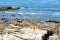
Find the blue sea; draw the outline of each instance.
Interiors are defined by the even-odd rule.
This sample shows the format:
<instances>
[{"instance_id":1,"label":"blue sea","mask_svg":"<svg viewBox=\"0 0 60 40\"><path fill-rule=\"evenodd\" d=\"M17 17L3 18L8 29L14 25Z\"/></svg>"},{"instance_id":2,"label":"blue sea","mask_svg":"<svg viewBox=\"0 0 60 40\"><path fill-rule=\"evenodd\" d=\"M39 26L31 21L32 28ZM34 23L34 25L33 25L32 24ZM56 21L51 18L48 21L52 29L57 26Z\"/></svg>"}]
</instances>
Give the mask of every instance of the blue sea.
<instances>
[{"instance_id":1,"label":"blue sea","mask_svg":"<svg viewBox=\"0 0 60 40\"><path fill-rule=\"evenodd\" d=\"M16 10L12 10L4 11L0 11L0 18L13 19L25 19L23 18L35 20L44 21L49 20L60 21L60 0L0 0L0 6L9 6L16 7L20 7L20 9ZM11 16L14 14L16 16ZM26 7L28 8L25 8Z\"/></svg>"}]
</instances>

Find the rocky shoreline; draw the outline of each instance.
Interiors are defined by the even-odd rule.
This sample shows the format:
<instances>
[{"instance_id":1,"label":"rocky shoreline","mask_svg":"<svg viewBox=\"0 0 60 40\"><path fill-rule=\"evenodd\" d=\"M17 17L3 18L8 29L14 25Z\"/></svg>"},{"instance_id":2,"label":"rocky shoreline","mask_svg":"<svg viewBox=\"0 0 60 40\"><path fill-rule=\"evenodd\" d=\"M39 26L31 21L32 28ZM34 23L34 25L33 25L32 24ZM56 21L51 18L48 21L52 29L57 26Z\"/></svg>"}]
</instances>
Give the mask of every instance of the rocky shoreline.
<instances>
[{"instance_id":1,"label":"rocky shoreline","mask_svg":"<svg viewBox=\"0 0 60 40\"><path fill-rule=\"evenodd\" d=\"M10 38L8 38L6 39L6 37L12 37L11 40L15 39L15 40L44 40L46 36L45 37L43 37L44 39L42 39L42 36L45 35L45 34L48 35L49 34L49 36L47 38L49 37L50 38L49 36L50 36L51 32L53 32L54 35L57 32L57 29L60 24L60 22L57 22L57 21L46 21L46 22L36 21L36 20L29 20L29 19L20 19L20 20L14 19L14 20L9 20L8 21L4 19L0 19L0 35L3 35L5 39L5 40L10 40ZM48 34L46 33L49 32ZM34 33L36 31L36 33ZM51 35L52 37L53 35ZM47 30L49 30L47 31ZM50 32L50 31L52 31ZM20 34L18 35L18 34ZM45 30L46 30L46 31ZM44 33L44 34L43 34ZM50 33L50 34L49 34ZM9 36L8 36L9 35ZM57 37L56 37L57 38ZM47 40L47 39L46 39ZM50 40L50 39L49 40Z\"/></svg>"}]
</instances>

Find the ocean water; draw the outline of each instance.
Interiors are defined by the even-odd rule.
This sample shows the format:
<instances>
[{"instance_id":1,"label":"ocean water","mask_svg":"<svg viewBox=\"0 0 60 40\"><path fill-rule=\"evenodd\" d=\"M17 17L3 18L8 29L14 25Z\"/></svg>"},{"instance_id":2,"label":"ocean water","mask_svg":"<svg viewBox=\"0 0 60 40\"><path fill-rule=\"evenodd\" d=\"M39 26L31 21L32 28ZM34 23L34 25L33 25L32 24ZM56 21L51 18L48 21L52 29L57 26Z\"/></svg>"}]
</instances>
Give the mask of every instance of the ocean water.
<instances>
[{"instance_id":1,"label":"ocean water","mask_svg":"<svg viewBox=\"0 0 60 40\"><path fill-rule=\"evenodd\" d=\"M12 10L4 11L0 11L0 18L13 19L23 19L23 18L37 20L42 21L51 20L60 21L60 4L59 6L60 1L58 0L20 0L16 1L18 0L12 0L14 1L10 0L9 1L7 0L5 1L3 0L1 1L0 2L0 6L7 6L20 7L20 9L18 10ZM14 15L16 16L11 16ZM28 8L25 8L26 7Z\"/></svg>"}]
</instances>

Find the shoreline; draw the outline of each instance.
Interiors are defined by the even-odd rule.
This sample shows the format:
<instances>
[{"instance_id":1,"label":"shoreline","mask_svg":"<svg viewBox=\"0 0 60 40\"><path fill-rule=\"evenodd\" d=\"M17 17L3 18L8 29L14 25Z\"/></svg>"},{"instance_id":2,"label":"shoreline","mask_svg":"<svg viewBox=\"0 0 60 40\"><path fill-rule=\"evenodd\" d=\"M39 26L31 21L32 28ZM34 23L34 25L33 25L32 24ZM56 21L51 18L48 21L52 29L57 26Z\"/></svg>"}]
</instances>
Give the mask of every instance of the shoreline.
<instances>
[{"instance_id":1,"label":"shoreline","mask_svg":"<svg viewBox=\"0 0 60 40\"><path fill-rule=\"evenodd\" d=\"M48 31L48 33L46 35L48 35L48 33L50 33L51 32L54 33L55 35L51 35L53 38L54 36L59 37L57 36L57 32L58 31L57 29L59 24L60 25L60 22L56 22L56 21L46 21L46 22L41 22L42 21L32 20L31 19L29 20L29 19L19 19L19 20L15 19L14 20L8 20L8 21L5 21L4 19L0 20L1 23L0 23L0 35L2 35L6 39L7 36L9 38L12 37L12 40L13 38L17 40L19 38L19 40L21 39L22 40L22 39L25 40L25 39L32 39L32 40L35 39L37 40L39 39L42 40L42 38L41 38L43 36L43 39L46 37L43 33L43 32L46 33L45 30ZM49 36L47 38L49 37L49 40L51 37ZM43 30L42 33L41 33L41 30ZM36 31L36 34L33 32ZM34 35L32 35L32 32ZM26 38L25 36L27 36ZM23 38L21 39L21 37ZM1 33L1 32L3 32ZM17 34L19 34L17 35ZM38 35L38 34L40 34ZM8 35L10 35L8 36ZM33 36L31 37L31 36ZM3 21L2 20L3 20ZM40 32L40 33L39 33ZM21 34L20 33L21 33ZM41 33L41 34L40 33ZM55 33L56 33L56 34ZM19 36L20 35L20 36ZM22 36L21 35L22 35Z\"/></svg>"}]
</instances>

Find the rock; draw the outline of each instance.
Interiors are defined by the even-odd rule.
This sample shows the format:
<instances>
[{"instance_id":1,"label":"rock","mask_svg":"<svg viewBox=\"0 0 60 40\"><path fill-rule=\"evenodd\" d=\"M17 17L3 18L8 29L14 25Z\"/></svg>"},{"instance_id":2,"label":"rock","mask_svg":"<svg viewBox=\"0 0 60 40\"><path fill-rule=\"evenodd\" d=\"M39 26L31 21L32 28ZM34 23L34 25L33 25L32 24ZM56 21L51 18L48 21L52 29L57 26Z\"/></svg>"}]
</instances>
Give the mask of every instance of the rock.
<instances>
[{"instance_id":1,"label":"rock","mask_svg":"<svg viewBox=\"0 0 60 40\"><path fill-rule=\"evenodd\" d=\"M54 36L50 36L49 39L50 40L58 40L58 36L56 35L52 35Z\"/></svg>"},{"instance_id":2,"label":"rock","mask_svg":"<svg viewBox=\"0 0 60 40\"><path fill-rule=\"evenodd\" d=\"M23 28L23 27L27 27L34 28L35 30L35 28L39 29L43 29L52 31L56 32L56 28L60 25L60 23L52 22L53 21L49 22L45 22L43 23L39 21L31 20L25 19L21 19L23 20L18 21L20 20L13 20L9 21L10 24L14 24L15 26L19 26Z\"/></svg>"},{"instance_id":3,"label":"rock","mask_svg":"<svg viewBox=\"0 0 60 40\"><path fill-rule=\"evenodd\" d=\"M48 40L50 35L51 37L54 33L54 32L47 30L47 34L43 35L42 38L44 40Z\"/></svg>"},{"instance_id":4,"label":"rock","mask_svg":"<svg viewBox=\"0 0 60 40\"><path fill-rule=\"evenodd\" d=\"M3 40L21 40L21 39L16 37L11 34L6 34L4 35L3 36Z\"/></svg>"},{"instance_id":5,"label":"rock","mask_svg":"<svg viewBox=\"0 0 60 40\"><path fill-rule=\"evenodd\" d=\"M60 22L56 21L52 21L50 20L45 22L49 22L60 23Z\"/></svg>"},{"instance_id":6,"label":"rock","mask_svg":"<svg viewBox=\"0 0 60 40\"><path fill-rule=\"evenodd\" d=\"M57 27L56 25L59 24L60 26L60 23L52 22L53 21L49 22L43 22L43 23L39 21L26 19L20 19L22 20L13 19L15 20L10 20L5 23L6 24L1 23L5 26L2 26L0 23L0 28L3 27L5 27L1 29L0 30L0 31L3 30L2 32L4 33L7 33L8 31L9 35L7 34L3 34L8 36L4 36L4 38L8 37L6 38L9 40L11 39L12 40L13 39L16 40L14 39L18 40L42 40L47 39L46 40L50 37L48 36L52 36L54 33ZM4 19L3 18L3 20L4 20ZM7 25L8 25L8 26L7 27ZM48 30L48 31L47 32L47 30ZM3 31L4 31L5 32L3 32ZM12 33L11 34L11 32L12 32ZM12 38L11 37L12 35ZM13 36L14 36L14 37L13 38ZM17 39L17 38L18 38L19 39ZM42 39L42 38L43 38L44 39Z\"/></svg>"},{"instance_id":7,"label":"rock","mask_svg":"<svg viewBox=\"0 0 60 40\"><path fill-rule=\"evenodd\" d=\"M7 10L14 10L21 9L19 7L15 7L7 6L0 6L0 11Z\"/></svg>"},{"instance_id":8,"label":"rock","mask_svg":"<svg viewBox=\"0 0 60 40\"><path fill-rule=\"evenodd\" d=\"M20 7L15 8L17 7L13 7L10 9L15 10L20 9Z\"/></svg>"},{"instance_id":9,"label":"rock","mask_svg":"<svg viewBox=\"0 0 60 40\"><path fill-rule=\"evenodd\" d=\"M4 40L14 40L12 39L17 40L42 40L42 36L45 34L47 34L47 31L45 30L36 29L28 28L23 28L19 30L21 31L15 34L11 33L12 34L4 34L3 36ZM10 31L12 31L11 29Z\"/></svg>"}]
</instances>

